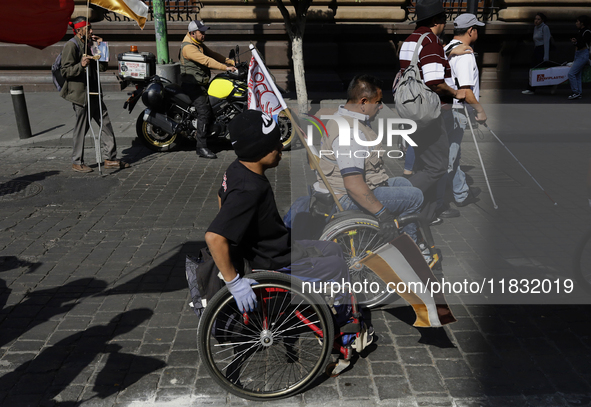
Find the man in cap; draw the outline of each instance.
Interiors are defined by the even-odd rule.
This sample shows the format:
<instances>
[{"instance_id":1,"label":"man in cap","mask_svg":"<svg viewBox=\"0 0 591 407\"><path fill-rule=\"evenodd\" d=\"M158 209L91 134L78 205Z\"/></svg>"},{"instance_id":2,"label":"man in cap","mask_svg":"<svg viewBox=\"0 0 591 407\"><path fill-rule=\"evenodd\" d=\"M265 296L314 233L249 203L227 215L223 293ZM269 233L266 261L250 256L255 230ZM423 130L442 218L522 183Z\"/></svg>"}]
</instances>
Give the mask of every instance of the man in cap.
<instances>
[{"instance_id":1,"label":"man in cap","mask_svg":"<svg viewBox=\"0 0 591 407\"><path fill-rule=\"evenodd\" d=\"M117 159L116 143L113 129L106 106L103 101L99 106L97 92L102 92L98 85L96 69L97 65L93 60L91 48L93 41L100 42L101 38L93 34L92 27L85 17L77 17L69 23L75 37L66 43L62 52L60 72L65 82L60 92L61 97L72 103L76 118L73 137L72 170L81 173L88 173L94 170L84 163L84 141L90 125L89 116L98 123L102 121L103 125L101 139L102 156L104 157L104 169L117 169L130 168L129 164ZM90 103L90 113L88 108L87 85L86 69L89 69ZM102 64L98 66L101 71L107 69Z\"/></svg>"},{"instance_id":2,"label":"man in cap","mask_svg":"<svg viewBox=\"0 0 591 407\"><path fill-rule=\"evenodd\" d=\"M401 47L399 59L402 72L409 66L418 41L423 34L428 34L422 42L418 57L418 66L423 82L432 90L439 95L442 102L442 109L450 109L451 105L446 106L444 102L451 103L453 98L460 100L465 99L465 90L455 90L445 83L445 77L451 77L451 70L442 45L438 37L445 30L446 16L441 0L418 0L416 6L417 21L415 30L405 41ZM412 136L413 140L419 145L414 148L415 155L414 174L408 178L413 185L421 190L424 196L422 215L430 221L438 220L435 214L437 199L437 181L446 174L449 155L449 146L446 132L441 116L424 127L417 130Z\"/></svg>"},{"instance_id":3,"label":"man in cap","mask_svg":"<svg viewBox=\"0 0 591 407\"><path fill-rule=\"evenodd\" d=\"M444 200L446 187L451 183L456 206L461 207L465 206L476 201L475 196L467 184L465 174L459 166L461 143L468 119L465 115L464 105L454 100L452 114L443 115L448 135L449 147L450 148L447 175L442 178L438 186L438 199L442 208L446 206ZM454 89L465 89L465 101L468 105L469 113L474 114L475 120L479 123L485 123L487 119L484 109L479 102L479 72L474 53L450 56L449 61L453 78L446 78L446 83ZM458 16L454 21L454 39L444 48L447 56L453 49L463 44L471 47L478 38L478 27L483 27L484 23L480 22L474 14L465 13Z\"/></svg>"},{"instance_id":4,"label":"man in cap","mask_svg":"<svg viewBox=\"0 0 591 407\"><path fill-rule=\"evenodd\" d=\"M253 310L256 305L256 297L250 285L257 282L237 273L230 256L230 245L236 246L241 257L247 260L252 268L274 270L290 273L305 281L349 281L348 267L338 243L322 241L299 241L292 244L290 234L278 212L271 184L264 174L266 170L276 167L281 159L282 149L279 127L272 117L259 111L247 110L234 118L229 125L230 136L237 158L226 170L218 195L220 210L205 234L205 239L214 260L241 311ZM336 308L340 315L346 313L347 303L343 301Z\"/></svg>"},{"instance_id":5,"label":"man in cap","mask_svg":"<svg viewBox=\"0 0 591 407\"><path fill-rule=\"evenodd\" d=\"M197 154L201 157L213 159L218 157L211 150L207 148L206 139L209 134L209 128L213 117L208 98L207 89L210 79L211 69L235 72L234 61L211 50L204 44L206 32L210 27L204 25L203 21L190 21L188 28L188 32L182 42L180 53L182 90L192 99L198 115L198 123L195 135L196 141Z\"/></svg>"}]
</instances>

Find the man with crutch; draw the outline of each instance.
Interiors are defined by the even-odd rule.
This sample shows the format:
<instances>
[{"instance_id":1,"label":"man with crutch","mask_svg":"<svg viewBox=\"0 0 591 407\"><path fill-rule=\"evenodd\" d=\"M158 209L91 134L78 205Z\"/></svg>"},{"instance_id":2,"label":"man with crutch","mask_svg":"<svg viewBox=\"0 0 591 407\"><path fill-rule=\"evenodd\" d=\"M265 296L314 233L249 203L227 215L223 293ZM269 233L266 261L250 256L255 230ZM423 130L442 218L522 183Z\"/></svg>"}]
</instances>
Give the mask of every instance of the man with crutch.
<instances>
[{"instance_id":1,"label":"man with crutch","mask_svg":"<svg viewBox=\"0 0 591 407\"><path fill-rule=\"evenodd\" d=\"M445 48L446 55L448 55L452 74L452 78L446 78L446 83L454 89L465 89L465 99L466 105L454 99L452 112L443 115L449 142L449 161L447 173L438 183L438 211L442 211L447 206L444 202L445 192L449 184L451 184L456 207L465 206L476 201L475 194L467 185L465 173L460 168L461 147L464 131L468 125L470 118L465 116L465 106L469 114L473 114L477 123L484 124L487 119L484 109L479 102L479 73L475 55L471 53L459 55L449 55L456 46L462 45L473 46L479 35L478 28L486 25L479 21L474 14L465 13L458 16L454 21L454 38Z\"/></svg>"},{"instance_id":2,"label":"man with crutch","mask_svg":"<svg viewBox=\"0 0 591 407\"><path fill-rule=\"evenodd\" d=\"M93 35L91 26L85 17L78 17L69 23L75 35L74 40L66 43L62 52L61 67L60 73L65 79L64 85L60 92L61 97L72 103L76 116L76 122L73 133L72 171L87 173L94 171L84 163L84 140L90 126L90 117L100 125L102 120L102 155L104 159L104 169L121 169L130 167L129 164L117 159L116 143L113 130L106 106L99 97L99 84L97 78L97 64L93 63L91 47L93 41L102 41L98 36ZM87 81L86 69L90 70ZM90 108L87 103L90 99ZM90 98L86 93L90 92Z\"/></svg>"}]
</instances>

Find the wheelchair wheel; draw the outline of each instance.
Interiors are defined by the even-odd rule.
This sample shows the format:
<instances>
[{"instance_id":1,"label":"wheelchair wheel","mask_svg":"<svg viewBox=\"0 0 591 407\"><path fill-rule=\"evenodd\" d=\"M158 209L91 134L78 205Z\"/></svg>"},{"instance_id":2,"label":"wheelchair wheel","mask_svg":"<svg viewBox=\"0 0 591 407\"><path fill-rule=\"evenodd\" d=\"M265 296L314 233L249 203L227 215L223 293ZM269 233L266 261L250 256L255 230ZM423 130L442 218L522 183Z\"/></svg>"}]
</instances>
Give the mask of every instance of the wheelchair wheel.
<instances>
[{"instance_id":1,"label":"wheelchair wheel","mask_svg":"<svg viewBox=\"0 0 591 407\"><path fill-rule=\"evenodd\" d=\"M305 390L324 370L329 361L334 341L334 327L331 313L323 298L318 294L304 293L301 281L286 274L271 272L260 272L248 276L259 283L253 287L258 303L257 308L245 318L239 311L234 298L225 287L216 294L208 304L199 322L197 342L203 365L214 380L226 391L246 399L261 401L285 398Z\"/></svg>"},{"instance_id":2,"label":"wheelchair wheel","mask_svg":"<svg viewBox=\"0 0 591 407\"><path fill-rule=\"evenodd\" d=\"M325 228L319 240L332 241L340 244L349 267L351 284L360 283L364 287L369 287L372 282L378 283L379 289L375 294L364 288L361 293L356 292L357 299L359 304L371 308L385 303L393 298L394 294L389 293L386 288L386 284L372 271L358 262L367 255L367 251L375 249L382 241L378 234L379 228L377 220L371 216L360 213L352 213L333 220Z\"/></svg>"}]
</instances>

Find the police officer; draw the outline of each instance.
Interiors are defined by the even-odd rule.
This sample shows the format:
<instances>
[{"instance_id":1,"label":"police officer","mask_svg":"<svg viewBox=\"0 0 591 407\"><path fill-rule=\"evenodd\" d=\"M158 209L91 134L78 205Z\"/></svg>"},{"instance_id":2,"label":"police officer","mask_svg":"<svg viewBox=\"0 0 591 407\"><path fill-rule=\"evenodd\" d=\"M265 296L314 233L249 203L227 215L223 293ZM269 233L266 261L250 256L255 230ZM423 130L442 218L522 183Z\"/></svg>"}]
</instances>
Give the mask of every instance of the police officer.
<instances>
[{"instance_id":1,"label":"police officer","mask_svg":"<svg viewBox=\"0 0 591 407\"><path fill-rule=\"evenodd\" d=\"M212 112L207 93L207 87L210 80L211 69L235 71L234 61L211 50L204 44L206 32L210 27L204 25L203 21L191 21L188 27L188 32L182 42L180 55L182 88L185 93L192 99L198 114L198 124L195 136L197 143L197 154L201 157L213 159L218 157L207 147L206 138L209 134L209 127L212 121Z\"/></svg>"}]
</instances>

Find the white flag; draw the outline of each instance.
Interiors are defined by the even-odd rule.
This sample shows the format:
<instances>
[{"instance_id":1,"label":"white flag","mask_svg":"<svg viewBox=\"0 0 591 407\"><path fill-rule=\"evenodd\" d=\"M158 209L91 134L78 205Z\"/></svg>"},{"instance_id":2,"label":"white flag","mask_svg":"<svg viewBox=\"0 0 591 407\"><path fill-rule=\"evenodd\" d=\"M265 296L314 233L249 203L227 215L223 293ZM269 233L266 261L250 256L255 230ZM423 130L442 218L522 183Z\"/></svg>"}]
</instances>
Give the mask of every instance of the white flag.
<instances>
[{"instance_id":1,"label":"white flag","mask_svg":"<svg viewBox=\"0 0 591 407\"><path fill-rule=\"evenodd\" d=\"M406 234L402 234L395 239L374 250L370 255L362 259L360 263L366 266L382 279L389 287L395 289L397 293L411 305L416 315L415 327L439 327L456 321L447 303L439 282L426 262L421 251L414 241Z\"/></svg>"},{"instance_id":2,"label":"white flag","mask_svg":"<svg viewBox=\"0 0 591 407\"><path fill-rule=\"evenodd\" d=\"M90 3L97 5L108 10L128 17L138 22L138 25L143 29L148 16L149 8L143 1L139 0L90 0Z\"/></svg>"},{"instance_id":3,"label":"white flag","mask_svg":"<svg viewBox=\"0 0 591 407\"><path fill-rule=\"evenodd\" d=\"M249 67L248 76L248 109L261 111L274 117L277 122L277 115L283 110L288 108L260 57L253 45L250 45L252 56Z\"/></svg>"}]
</instances>

